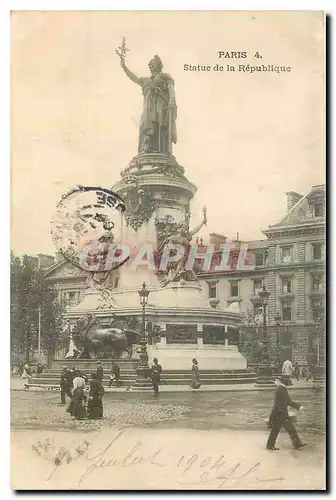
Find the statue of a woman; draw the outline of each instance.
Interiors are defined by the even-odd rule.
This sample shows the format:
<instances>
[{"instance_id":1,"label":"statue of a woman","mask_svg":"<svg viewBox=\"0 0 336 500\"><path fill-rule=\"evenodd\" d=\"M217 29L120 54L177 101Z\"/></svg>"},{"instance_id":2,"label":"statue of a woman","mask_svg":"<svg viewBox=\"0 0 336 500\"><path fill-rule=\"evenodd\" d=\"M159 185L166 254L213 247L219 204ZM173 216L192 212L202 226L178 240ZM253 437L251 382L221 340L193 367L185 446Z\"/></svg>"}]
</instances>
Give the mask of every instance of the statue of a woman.
<instances>
[{"instance_id":1,"label":"statue of a woman","mask_svg":"<svg viewBox=\"0 0 336 500\"><path fill-rule=\"evenodd\" d=\"M189 230L188 223L186 222L181 222L177 227L175 232L166 238L159 244L158 251L158 256L162 256L165 245L170 244L178 244L184 246L184 256L179 261L170 263L168 272L161 282L161 286L165 286L169 283L183 280L188 281L198 281L198 277L194 269L186 270L185 267L188 260L191 243L193 236L198 233L201 228L207 224L206 208L204 206L203 211L203 219L201 223L192 230Z\"/></svg>"},{"instance_id":2,"label":"statue of a woman","mask_svg":"<svg viewBox=\"0 0 336 500\"><path fill-rule=\"evenodd\" d=\"M114 244L114 236L112 232L113 223L109 222L105 222L103 225L105 232L97 241L90 242L94 244L93 248L88 250L87 257L87 263L92 266L99 264L98 270L88 272L87 283L90 287L96 290L101 291L109 290L118 286L119 278L119 269L105 270L106 262L110 248L110 246Z\"/></svg>"},{"instance_id":3,"label":"statue of a woman","mask_svg":"<svg viewBox=\"0 0 336 500\"><path fill-rule=\"evenodd\" d=\"M160 56L156 55L149 63L149 68L151 73L151 77L138 77L131 72L126 66L125 61L125 54L117 52L120 58L121 66L130 79L141 86L144 98L143 110L140 123L138 152L141 154L153 152L157 152L170 155L172 152L172 144L177 142L176 126L177 110L175 99L174 81L170 75L162 72L163 66Z\"/></svg>"}]
</instances>

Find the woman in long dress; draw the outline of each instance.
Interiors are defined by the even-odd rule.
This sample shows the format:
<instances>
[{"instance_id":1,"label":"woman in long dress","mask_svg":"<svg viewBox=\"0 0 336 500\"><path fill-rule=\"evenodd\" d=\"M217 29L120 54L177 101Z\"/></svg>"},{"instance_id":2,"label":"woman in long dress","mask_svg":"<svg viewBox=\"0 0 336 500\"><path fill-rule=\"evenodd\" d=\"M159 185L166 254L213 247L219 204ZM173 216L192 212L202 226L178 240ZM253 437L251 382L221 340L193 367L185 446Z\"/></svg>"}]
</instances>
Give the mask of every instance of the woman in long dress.
<instances>
[{"instance_id":1,"label":"woman in long dress","mask_svg":"<svg viewBox=\"0 0 336 500\"><path fill-rule=\"evenodd\" d=\"M201 385L199 377L199 374L198 361L194 358L192 361L192 376L191 387L194 389L198 389L202 386Z\"/></svg>"},{"instance_id":2,"label":"woman in long dress","mask_svg":"<svg viewBox=\"0 0 336 500\"><path fill-rule=\"evenodd\" d=\"M85 384L85 380L81 377L75 377L73 381L73 385L74 389L72 395L72 399L66 411L72 415L76 419L83 419L87 417L86 409L85 407L86 397L84 392Z\"/></svg>"},{"instance_id":3,"label":"woman in long dress","mask_svg":"<svg viewBox=\"0 0 336 500\"><path fill-rule=\"evenodd\" d=\"M99 419L103 417L103 406L102 399L105 391L101 382L97 377L97 373L92 373L91 378L89 396L87 411L88 411L88 418L93 419Z\"/></svg>"}]
</instances>

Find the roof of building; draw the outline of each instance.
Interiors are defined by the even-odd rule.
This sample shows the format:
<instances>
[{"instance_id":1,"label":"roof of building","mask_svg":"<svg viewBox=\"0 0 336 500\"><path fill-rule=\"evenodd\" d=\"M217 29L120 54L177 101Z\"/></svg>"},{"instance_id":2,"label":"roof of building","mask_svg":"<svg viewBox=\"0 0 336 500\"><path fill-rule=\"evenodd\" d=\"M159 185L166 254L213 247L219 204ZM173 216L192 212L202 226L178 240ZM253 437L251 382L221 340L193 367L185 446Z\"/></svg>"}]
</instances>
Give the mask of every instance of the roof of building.
<instances>
[{"instance_id":1,"label":"roof of building","mask_svg":"<svg viewBox=\"0 0 336 500\"><path fill-rule=\"evenodd\" d=\"M289 211L287 211L285 215L284 215L274 224L268 226L269 229L275 228L277 226L283 226L288 224L288 220L290 216L291 215L295 212L296 212L298 208L304 201L308 199L313 195L319 192L324 191L326 186L324 185L315 185L317 186L312 186L312 188L294 204ZM292 224L294 223L296 222L292 222Z\"/></svg>"}]
</instances>

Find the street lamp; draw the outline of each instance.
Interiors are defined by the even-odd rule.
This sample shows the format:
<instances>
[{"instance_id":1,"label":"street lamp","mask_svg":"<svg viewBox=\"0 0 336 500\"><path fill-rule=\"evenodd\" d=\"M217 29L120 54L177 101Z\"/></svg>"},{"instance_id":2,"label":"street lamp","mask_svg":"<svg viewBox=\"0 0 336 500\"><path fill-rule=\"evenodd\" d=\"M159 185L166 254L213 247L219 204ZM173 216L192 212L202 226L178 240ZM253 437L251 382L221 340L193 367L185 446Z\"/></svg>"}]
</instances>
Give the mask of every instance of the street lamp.
<instances>
[{"instance_id":1,"label":"street lamp","mask_svg":"<svg viewBox=\"0 0 336 500\"><path fill-rule=\"evenodd\" d=\"M139 361L137 369L137 379L134 387L145 388L150 388L151 384L148 378L149 371L148 360L147 348L146 329L146 307L148 303L148 297L150 293L147 289L145 283L143 282L141 290L139 290L140 303L142 307L142 328L140 346L137 350L137 352L139 355Z\"/></svg>"},{"instance_id":2,"label":"street lamp","mask_svg":"<svg viewBox=\"0 0 336 500\"><path fill-rule=\"evenodd\" d=\"M267 308L270 294L264 284L262 290L258 293L263 310L263 329L262 327L263 336L262 340L263 348L260 357L260 363L258 369L258 378L255 384L262 385L270 385L274 383L272 376L273 371L273 367L270 361L269 348L269 339L267 333Z\"/></svg>"},{"instance_id":3,"label":"street lamp","mask_svg":"<svg viewBox=\"0 0 336 500\"><path fill-rule=\"evenodd\" d=\"M282 320L281 316L277 310L275 317L274 315L274 320L276 324L276 338L277 356L277 362L279 366L281 361L280 350L280 336L279 334L280 332L281 318Z\"/></svg>"}]
</instances>

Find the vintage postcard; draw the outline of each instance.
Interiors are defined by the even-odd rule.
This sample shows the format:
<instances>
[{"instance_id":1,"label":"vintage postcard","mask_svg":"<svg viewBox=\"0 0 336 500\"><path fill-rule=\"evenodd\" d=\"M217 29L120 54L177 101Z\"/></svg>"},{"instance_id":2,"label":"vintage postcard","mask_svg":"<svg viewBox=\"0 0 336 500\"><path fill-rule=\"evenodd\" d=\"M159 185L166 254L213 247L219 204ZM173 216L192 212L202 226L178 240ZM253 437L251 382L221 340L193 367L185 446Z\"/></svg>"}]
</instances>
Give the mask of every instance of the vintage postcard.
<instances>
[{"instance_id":1,"label":"vintage postcard","mask_svg":"<svg viewBox=\"0 0 336 500\"><path fill-rule=\"evenodd\" d=\"M11 15L11 414L11 487L16 490L326 490L325 364L325 236L326 214L325 159L325 14L319 11L14 11Z\"/></svg>"}]
</instances>

